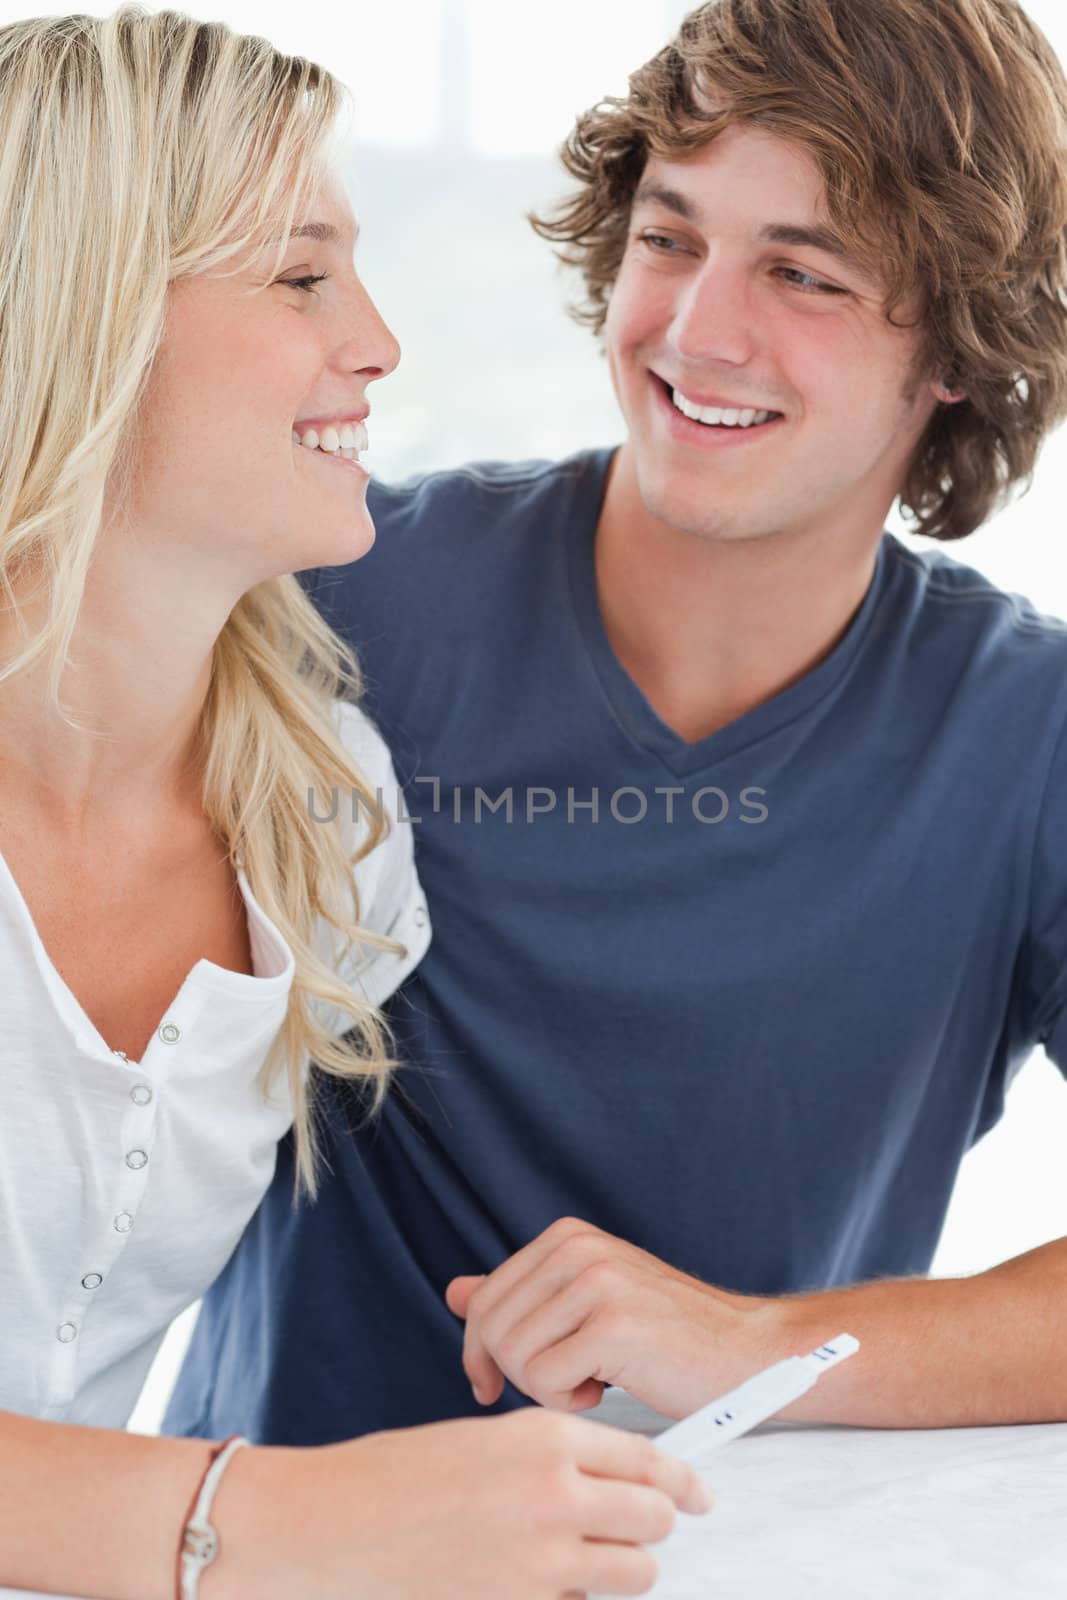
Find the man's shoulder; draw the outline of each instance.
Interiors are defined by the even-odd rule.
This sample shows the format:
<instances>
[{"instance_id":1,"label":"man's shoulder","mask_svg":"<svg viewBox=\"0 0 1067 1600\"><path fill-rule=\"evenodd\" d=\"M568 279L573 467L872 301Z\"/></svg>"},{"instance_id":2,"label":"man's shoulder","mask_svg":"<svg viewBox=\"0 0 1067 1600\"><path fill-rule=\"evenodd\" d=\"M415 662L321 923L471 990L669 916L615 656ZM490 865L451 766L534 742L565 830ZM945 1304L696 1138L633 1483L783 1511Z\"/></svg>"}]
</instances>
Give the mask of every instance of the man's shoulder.
<instances>
[{"instance_id":1,"label":"man's shoulder","mask_svg":"<svg viewBox=\"0 0 1067 1600\"><path fill-rule=\"evenodd\" d=\"M431 657L442 662L441 681L453 678L459 660L469 662L474 648L489 656L509 637L514 622L528 612L537 586L551 590L567 580L565 552L572 534L594 523L613 450L587 450L561 460L489 461L420 474L390 485L371 480L366 500L377 531L373 547L355 563L302 571L298 579L328 624L359 652L368 682L388 687L389 704L381 703L391 725L396 719L393 701L418 688L422 705L427 704L426 678Z\"/></svg>"},{"instance_id":2,"label":"man's shoulder","mask_svg":"<svg viewBox=\"0 0 1067 1600\"><path fill-rule=\"evenodd\" d=\"M357 563L304 570L300 582L328 616L368 605L417 605L420 592L435 608L441 600L441 584L448 593L466 584L471 568L477 568L481 588L490 570L480 563L490 549L494 554L493 571L502 572L522 564L505 558L528 552L530 561L543 554L551 527L562 529L599 503L613 450L586 450L560 460L476 461L457 467L421 473L390 484L373 479L367 485L367 504L377 532L373 547Z\"/></svg>"},{"instance_id":3,"label":"man's shoulder","mask_svg":"<svg viewBox=\"0 0 1067 1600\"><path fill-rule=\"evenodd\" d=\"M920 549L888 536L889 553L901 583L909 595L915 628L921 634L925 629L932 640L957 639L969 652L981 648L1002 663L1011 656L1024 663L1047 659L1062 662L1067 668L1067 620L1041 609L1027 596L1001 587L981 571L940 548Z\"/></svg>"},{"instance_id":4,"label":"man's shoulder","mask_svg":"<svg viewBox=\"0 0 1067 1600\"><path fill-rule=\"evenodd\" d=\"M519 461L475 461L456 467L420 473L391 484L372 479L367 488L367 502L379 531L385 526L400 533L437 539L453 537L468 541L480 534L517 533L531 523L538 523L555 506L563 507L577 486L604 478L609 450L586 450L558 460L536 458Z\"/></svg>"}]
</instances>

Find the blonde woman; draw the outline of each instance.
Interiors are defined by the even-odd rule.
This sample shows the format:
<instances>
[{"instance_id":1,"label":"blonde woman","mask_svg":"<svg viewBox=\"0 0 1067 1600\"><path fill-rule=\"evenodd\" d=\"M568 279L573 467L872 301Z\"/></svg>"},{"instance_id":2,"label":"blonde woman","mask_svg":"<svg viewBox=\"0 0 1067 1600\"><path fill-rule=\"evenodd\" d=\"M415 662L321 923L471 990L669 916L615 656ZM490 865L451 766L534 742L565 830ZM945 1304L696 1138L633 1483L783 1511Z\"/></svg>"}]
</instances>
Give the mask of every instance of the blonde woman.
<instances>
[{"instance_id":1,"label":"blonde woman","mask_svg":"<svg viewBox=\"0 0 1067 1600\"><path fill-rule=\"evenodd\" d=\"M578 1419L538 1412L408 1430L307 1451L131 1436L122 1432L165 1327L220 1271L272 1175L276 1141L295 1119L301 1184L315 1192L314 1119L306 1065L363 1080L380 1102L391 1065L376 1009L418 961L430 937L409 831L387 813L396 785L385 748L358 708L357 665L303 594L293 572L356 560L373 541L359 460L371 384L394 369L399 351L352 269L355 222L335 167L334 124L344 91L324 70L226 28L131 5L107 17L32 18L0 29L0 1068L0 1585L121 1600L466 1597L643 1593L655 1570L644 1544L665 1536L677 1507L704 1509L700 1482L645 1441ZM332 264L325 278L309 264L309 234Z\"/></svg>"}]
</instances>

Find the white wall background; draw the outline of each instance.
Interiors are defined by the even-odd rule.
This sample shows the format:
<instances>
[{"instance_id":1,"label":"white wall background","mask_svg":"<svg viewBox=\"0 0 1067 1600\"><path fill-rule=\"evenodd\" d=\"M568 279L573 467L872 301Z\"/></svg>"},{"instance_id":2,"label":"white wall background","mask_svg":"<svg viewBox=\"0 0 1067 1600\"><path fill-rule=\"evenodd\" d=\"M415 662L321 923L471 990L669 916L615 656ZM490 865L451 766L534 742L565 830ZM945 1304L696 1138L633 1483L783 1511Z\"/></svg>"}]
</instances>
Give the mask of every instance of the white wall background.
<instances>
[{"instance_id":1,"label":"white wall background","mask_svg":"<svg viewBox=\"0 0 1067 1600\"><path fill-rule=\"evenodd\" d=\"M566 185L552 158L575 113L606 94L623 91L627 74L663 43L689 5L669 0L413 0L395 8L380 0L349 8L312 0L296 7L269 0L192 0L183 7L320 61L348 83L356 102L350 193L364 231L358 253L360 271L405 348L401 368L375 396L372 466L385 477L477 457L553 455L622 436L605 369L590 338L563 315L567 290L548 249L522 221L525 209L551 199ZM964 1162L934 1269L941 1275L971 1273L1067 1232L1067 1085L1040 1054L1028 1063L1010 1092L1006 1117ZM1067 618L1067 560L1063 551L1067 448L1062 433L1048 442L1031 494L952 553L1049 611ZM196 1308L177 1322L151 1374L132 1426L149 1431L156 1427ZM1062 0L1028 0L1026 8L1067 59L1067 7ZM0 22L26 14L28 7L0 0ZM78 8L105 15L112 6Z\"/></svg>"}]
</instances>

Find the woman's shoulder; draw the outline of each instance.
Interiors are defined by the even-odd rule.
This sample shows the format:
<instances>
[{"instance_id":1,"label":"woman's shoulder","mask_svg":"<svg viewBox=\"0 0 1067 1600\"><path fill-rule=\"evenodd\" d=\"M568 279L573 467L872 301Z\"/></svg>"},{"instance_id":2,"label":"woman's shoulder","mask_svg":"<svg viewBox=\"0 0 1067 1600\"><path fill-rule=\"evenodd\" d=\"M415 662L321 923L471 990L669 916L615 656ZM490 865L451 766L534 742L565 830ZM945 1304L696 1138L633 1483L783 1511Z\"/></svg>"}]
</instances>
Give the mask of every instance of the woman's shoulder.
<instances>
[{"instance_id":1,"label":"woman's shoulder","mask_svg":"<svg viewBox=\"0 0 1067 1600\"><path fill-rule=\"evenodd\" d=\"M386 820L387 827L374 846L355 863L354 870L359 892L361 928L398 942L401 951L366 951L351 968L341 961L337 969L359 977L365 994L375 1005L381 1004L419 963L432 937L428 912L415 866L412 819L405 815L389 749L372 720L356 702L339 698L332 703L338 732L370 794L338 800L350 848L358 846L365 837L372 815Z\"/></svg>"},{"instance_id":2,"label":"woman's shoulder","mask_svg":"<svg viewBox=\"0 0 1067 1600\"><path fill-rule=\"evenodd\" d=\"M334 722L342 742L371 788L395 785L396 780L389 748L373 721L357 702L337 697L332 703Z\"/></svg>"},{"instance_id":3,"label":"woman's shoulder","mask_svg":"<svg viewBox=\"0 0 1067 1600\"><path fill-rule=\"evenodd\" d=\"M400 789L389 748L373 721L357 702L339 698L333 701L334 719L340 738L357 769L365 791L335 797L352 844L358 844L366 835L372 818L385 820L386 827L377 844L360 863L359 869L365 878L376 877L397 868L405 876L413 856L410 821L406 817Z\"/></svg>"}]
</instances>

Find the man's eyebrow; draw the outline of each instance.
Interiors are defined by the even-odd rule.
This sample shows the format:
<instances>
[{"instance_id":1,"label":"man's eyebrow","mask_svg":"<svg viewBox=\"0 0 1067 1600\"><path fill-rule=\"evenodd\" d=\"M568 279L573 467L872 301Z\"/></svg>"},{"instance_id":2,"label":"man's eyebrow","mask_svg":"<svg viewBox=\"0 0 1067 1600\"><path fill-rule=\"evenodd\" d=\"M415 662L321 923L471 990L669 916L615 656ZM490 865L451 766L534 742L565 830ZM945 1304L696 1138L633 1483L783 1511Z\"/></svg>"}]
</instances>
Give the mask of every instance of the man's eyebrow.
<instances>
[{"instance_id":1,"label":"man's eyebrow","mask_svg":"<svg viewBox=\"0 0 1067 1600\"><path fill-rule=\"evenodd\" d=\"M836 257L861 275L868 276L842 240L828 228L818 225L807 225L787 223L769 223L760 229L756 237L759 242L814 248ZM688 221L696 223L700 221L700 212L686 196L679 191L666 186L651 182L639 186L633 201L634 208L643 203L658 203Z\"/></svg>"}]
</instances>

